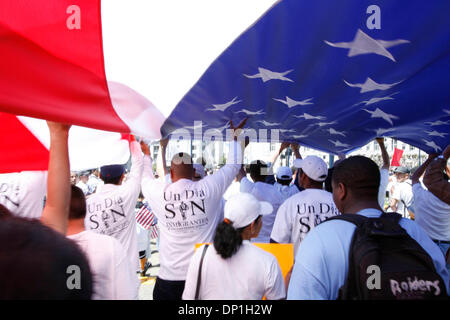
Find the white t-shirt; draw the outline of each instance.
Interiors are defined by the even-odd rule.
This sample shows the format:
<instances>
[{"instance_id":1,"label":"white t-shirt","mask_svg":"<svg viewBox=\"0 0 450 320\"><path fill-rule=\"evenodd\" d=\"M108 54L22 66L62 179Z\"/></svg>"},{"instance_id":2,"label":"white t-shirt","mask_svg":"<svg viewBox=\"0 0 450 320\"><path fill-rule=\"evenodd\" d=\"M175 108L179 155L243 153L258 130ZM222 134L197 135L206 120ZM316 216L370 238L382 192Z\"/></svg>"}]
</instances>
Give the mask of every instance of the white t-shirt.
<instances>
[{"instance_id":1,"label":"white t-shirt","mask_svg":"<svg viewBox=\"0 0 450 320\"><path fill-rule=\"evenodd\" d=\"M47 171L24 171L16 173L0 174L0 203L4 206L16 216L27 218L32 218L39 219L42 214L47 185Z\"/></svg>"},{"instance_id":2,"label":"white t-shirt","mask_svg":"<svg viewBox=\"0 0 450 320\"><path fill-rule=\"evenodd\" d=\"M381 169L380 172L380 183L378 197L378 202L381 208L384 210L384 206L386 195L386 190L388 186L389 182L389 170L387 169Z\"/></svg>"},{"instance_id":3,"label":"white t-shirt","mask_svg":"<svg viewBox=\"0 0 450 320\"><path fill-rule=\"evenodd\" d=\"M213 245L209 245L204 258L202 268L202 278L199 293L199 299L204 300L261 300L265 295L268 300L277 300L286 298L286 292L280 267L275 257L271 254L253 245L249 241L244 240L241 246L233 256L227 259L223 259L216 251ZM190 263L188 271L182 299L187 300L194 300L195 296L200 259L204 248L203 246L198 248Z\"/></svg>"},{"instance_id":4,"label":"white t-shirt","mask_svg":"<svg viewBox=\"0 0 450 320\"><path fill-rule=\"evenodd\" d=\"M415 222L421 226L432 240L450 241L450 205L442 201L429 191L424 189L420 183L415 183L412 188L414 197L415 211Z\"/></svg>"},{"instance_id":5,"label":"white t-shirt","mask_svg":"<svg viewBox=\"0 0 450 320\"><path fill-rule=\"evenodd\" d=\"M227 164L215 173L195 182L191 180L181 179L173 183L167 183L165 179L154 179L152 171L151 161L149 157L144 158L144 172L142 182L142 192L158 220L158 225L160 229L160 268L158 276L162 279L173 281L185 281L190 258L194 253L196 243L212 242L217 225L223 217L223 208L221 204L223 195L239 171L240 165L234 160L242 158L240 144L232 143L230 147L230 152L227 159Z\"/></svg>"},{"instance_id":6,"label":"white t-shirt","mask_svg":"<svg viewBox=\"0 0 450 320\"><path fill-rule=\"evenodd\" d=\"M410 218L409 214L402 201L403 200L407 207L411 207L413 203L413 196L411 183L410 181L406 181L404 182L396 183L393 188L393 193L391 196L392 199L396 199L397 201L397 208L396 212L400 214L405 218Z\"/></svg>"},{"instance_id":7,"label":"white t-shirt","mask_svg":"<svg viewBox=\"0 0 450 320\"><path fill-rule=\"evenodd\" d=\"M272 231L271 238L278 243L293 243L294 247L294 257L300 243L305 237L309 231L322 222L333 216L340 214L333 201L332 194L324 190L316 189L307 189L296 194L285 201L279 208Z\"/></svg>"},{"instance_id":8,"label":"white t-shirt","mask_svg":"<svg viewBox=\"0 0 450 320\"><path fill-rule=\"evenodd\" d=\"M251 194L259 201L265 201L269 202L273 206L273 210L271 214L262 216L262 227L259 234L257 238L252 239L252 242L266 243L270 243L270 237L275 219L278 209L285 199L283 197L280 193L275 186L267 183L259 182L254 183L249 181L245 176L241 181L240 186L240 191Z\"/></svg>"},{"instance_id":9,"label":"white t-shirt","mask_svg":"<svg viewBox=\"0 0 450 320\"><path fill-rule=\"evenodd\" d=\"M79 181L76 185L76 187L80 188L83 192L85 196L90 194L89 188L88 184L83 182L84 181Z\"/></svg>"},{"instance_id":10,"label":"white t-shirt","mask_svg":"<svg viewBox=\"0 0 450 320\"><path fill-rule=\"evenodd\" d=\"M275 182L274 185L275 188L280 192L284 199L285 200L289 198L300 191L296 185L294 184L288 185L290 186L279 184L281 183Z\"/></svg>"},{"instance_id":11,"label":"white t-shirt","mask_svg":"<svg viewBox=\"0 0 450 320\"><path fill-rule=\"evenodd\" d=\"M225 193L223 198L224 198L225 202L226 201L232 196L240 192L240 182L233 180L233 181L229 187L227 189Z\"/></svg>"},{"instance_id":12,"label":"white t-shirt","mask_svg":"<svg viewBox=\"0 0 450 320\"><path fill-rule=\"evenodd\" d=\"M115 237L123 245L126 250L130 260L130 265L135 272L140 271L140 267L138 251L135 212L135 208L140 191L140 185L142 176L143 164L143 156L138 143L134 141L130 144L132 161L130 173L126 182L121 185L104 184L101 189L87 198L87 211L85 221L86 229L99 233Z\"/></svg>"},{"instance_id":13,"label":"white t-shirt","mask_svg":"<svg viewBox=\"0 0 450 320\"><path fill-rule=\"evenodd\" d=\"M66 236L78 244L87 257L93 276L94 291L92 300L138 300L139 280L134 272L130 269L129 261L124 248L115 238L99 234L89 231L84 231L77 234Z\"/></svg>"}]
</instances>

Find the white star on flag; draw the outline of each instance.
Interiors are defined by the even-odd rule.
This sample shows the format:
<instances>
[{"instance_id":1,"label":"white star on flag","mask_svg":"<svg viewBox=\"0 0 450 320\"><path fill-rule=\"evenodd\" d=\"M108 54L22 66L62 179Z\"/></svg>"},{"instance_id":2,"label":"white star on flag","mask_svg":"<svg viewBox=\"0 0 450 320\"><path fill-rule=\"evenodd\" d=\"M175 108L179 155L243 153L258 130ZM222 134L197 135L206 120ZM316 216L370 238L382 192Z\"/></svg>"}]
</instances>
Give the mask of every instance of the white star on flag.
<instances>
[{"instance_id":1,"label":"white star on flag","mask_svg":"<svg viewBox=\"0 0 450 320\"><path fill-rule=\"evenodd\" d=\"M284 76L289 73L293 71L294 70L290 70L283 72L275 72L259 67L258 68L259 73L252 75L242 74L246 77L249 78L261 78L263 82L266 82L270 80L278 80L294 82L294 81Z\"/></svg>"},{"instance_id":2,"label":"white star on flag","mask_svg":"<svg viewBox=\"0 0 450 320\"><path fill-rule=\"evenodd\" d=\"M432 131L424 131L430 136L435 136L443 138L446 138L444 137L448 134L446 133L441 133L434 130Z\"/></svg>"},{"instance_id":3,"label":"white star on flag","mask_svg":"<svg viewBox=\"0 0 450 320\"><path fill-rule=\"evenodd\" d=\"M340 132L335 130L336 129L330 128L325 131L327 131L332 135L340 135L345 137L346 136L344 132Z\"/></svg>"},{"instance_id":4,"label":"white star on flag","mask_svg":"<svg viewBox=\"0 0 450 320\"><path fill-rule=\"evenodd\" d=\"M450 120L445 121L437 120L438 121L430 122L425 122L426 125L433 126L448 125Z\"/></svg>"},{"instance_id":5,"label":"white star on flag","mask_svg":"<svg viewBox=\"0 0 450 320\"><path fill-rule=\"evenodd\" d=\"M286 100L279 99L273 98L273 100L278 101L286 105L290 108L300 105L302 106L306 105L310 105L314 103L310 102L313 98L309 98L301 101L297 101L290 98L291 97L286 96Z\"/></svg>"},{"instance_id":6,"label":"white star on flag","mask_svg":"<svg viewBox=\"0 0 450 320\"><path fill-rule=\"evenodd\" d=\"M381 118L386 121L392 125L393 125L393 123L392 119L399 119L399 117L391 114L386 113L380 109L378 108L377 108L373 111L372 111L365 109L361 109L371 114L371 118Z\"/></svg>"},{"instance_id":7,"label":"white star on flag","mask_svg":"<svg viewBox=\"0 0 450 320\"><path fill-rule=\"evenodd\" d=\"M409 43L410 41L402 39L392 40L394 41L377 40L372 38L368 35L359 29L358 29L354 39L352 42L342 42L334 43L324 40L325 43L333 47L344 48L350 49L348 53L348 57L351 57L364 54L375 54L387 57L396 63L395 59L390 52L386 49L394 46L402 44Z\"/></svg>"},{"instance_id":8,"label":"white star on flag","mask_svg":"<svg viewBox=\"0 0 450 320\"><path fill-rule=\"evenodd\" d=\"M235 113L240 113L242 112L246 114L247 115L261 115L265 114L262 109L254 112L255 111L251 111L246 109L243 109Z\"/></svg>"},{"instance_id":9,"label":"white star on flag","mask_svg":"<svg viewBox=\"0 0 450 320\"><path fill-rule=\"evenodd\" d=\"M340 147L345 148L347 148L351 146L347 144L345 144L343 143L338 140L334 141L332 140L328 140L336 146L334 147L342 148Z\"/></svg>"},{"instance_id":10,"label":"white star on flag","mask_svg":"<svg viewBox=\"0 0 450 320\"><path fill-rule=\"evenodd\" d=\"M380 129L373 130L376 134L377 137L380 137L389 132L391 132L395 130L394 128L386 128L388 129L382 128L378 128Z\"/></svg>"},{"instance_id":11,"label":"white star on flag","mask_svg":"<svg viewBox=\"0 0 450 320\"><path fill-rule=\"evenodd\" d=\"M261 120L256 122L262 123L264 126L278 126L282 124L278 123L271 123L264 120Z\"/></svg>"},{"instance_id":12,"label":"white star on flag","mask_svg":"<svg viewBox=\"0 0 450 320\"><path fill-rule=\"evenodd\" d=\"M348 86L353 87L357 87L361 88L360 93L371 92L369 91L380 90L387 90L396 85L402 82L402 81L390 84L383 84L375 82L375 81L368 77L365 82L360 84L358 83L354 84L350 83L345 80L343 80Z\"/></svg>"},{"instance_id":13,"label":"white star on flag","mask_svg":"<svg viewBox=\"0 0 450 320\"><path fill-rule=\"evenodd\" d=\"M325 120L326 118L322 116L313 116L307 113L302 114L304 115L294 115L295 118L304 118L306 120Z\"/></svg>"},{"instance_id":14,"label":"white star on flag","mask_svg":"<svg viewBox=\"0 0 450 320\"><path fill-rule=\"evenodd\" d=\"M338 123L336 121L332 121L330 122L321 122L311 124L313 125L319 125L317 126L321 127L325 126L330 125Z\"/></svg>"},{"instance_id":15,"label":"white star on flag","mask_svg":"<svg viewBox=\"0 0 450 320\"><path fill-rule=\"evenodd\" d=\"M391 96L397 93L399 92L397 92L385 97L376 97L372 98L369 100L362 101L354 105L355 106L356 106L360 104L364 104L365 106L373 104L381 101L390 100L395 100Z\"/></svg>"},{"instance_id":16,"label":"white star on flag","mask_svg":"<svg viewBox=\"0 0 450 320\"><path fill-rule=\"evenodd\" d=\"M425 144L428 146L434 149L436 153L437 152L438 152L442 150L441 147L437 146L434 141L429 141L425 139L421 139L425 142Z\"/></svg>"},{"instance_id":17,"label":"white star on flag","mask_svg":"<svg viewBox=\"0 0 450 320\"><path fill-rule=\"evenodd\" d=\"M307 137L307 135L292 135L291 137L295 139L301 139Z\"/></svg>"},{"instance_id":18,"label":"white star on flag","mask_svg":"<svg viewBox=\"0 0 450 320\"><path fill-rule=\"evenodd\" d=\"M213 104L213 108L206 109L206 111L224 111L231 106L240 102L241 102L241 100L237 101L234 101L238 98L236 97L230 101L226 103L222 104Z\"/></svg>"}]
</instances>

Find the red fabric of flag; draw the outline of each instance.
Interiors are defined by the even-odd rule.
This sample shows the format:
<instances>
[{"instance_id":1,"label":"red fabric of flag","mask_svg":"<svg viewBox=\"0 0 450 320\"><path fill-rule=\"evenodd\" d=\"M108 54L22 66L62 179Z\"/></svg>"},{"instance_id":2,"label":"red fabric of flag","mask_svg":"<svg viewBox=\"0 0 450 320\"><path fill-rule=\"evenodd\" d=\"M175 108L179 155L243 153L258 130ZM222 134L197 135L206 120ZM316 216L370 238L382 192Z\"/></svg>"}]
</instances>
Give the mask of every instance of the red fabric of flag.
<instances>
[{"instance_id":1,"label":"red fabric of flag","mask_svg":"<svg viewBox=\"0 0 450 320\"><path fill-rule=\"evenodd\" d=\"M404 151L404 150L399 149L395 148L391 163L392 168L393 167L397 167L400 166L400 162L402 155Z\"/></svg>"},{"instance_id":2,"label":"red fabric of flag","mask_svg":"<svg viewBox=\"0 0 450 320\"><path fill-rule=\"evenodd\" d=\"M0 5L0 111L79 125L99 129L120 132L129 132L129 128L114 111L109 94L104 68L102 41L100 0L1 0Z\"/></svg>"}]
</instances>

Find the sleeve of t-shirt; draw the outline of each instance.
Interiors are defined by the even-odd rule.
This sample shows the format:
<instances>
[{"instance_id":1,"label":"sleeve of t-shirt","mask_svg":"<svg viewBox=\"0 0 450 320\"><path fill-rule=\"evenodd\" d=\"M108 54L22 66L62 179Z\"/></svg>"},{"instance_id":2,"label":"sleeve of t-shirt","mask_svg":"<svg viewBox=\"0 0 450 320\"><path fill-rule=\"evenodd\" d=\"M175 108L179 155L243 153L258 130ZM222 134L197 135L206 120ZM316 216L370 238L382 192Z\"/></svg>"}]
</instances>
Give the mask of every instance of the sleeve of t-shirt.
<instances>
[{"instance_id":1,"label":"sleeve of t-shirt","mask_svg":"<svg viewBox=\"0 0 450 320\"><path fill-rule=\"evenodd\" d=\"M115 256L116 258L115 273L113 276L113 281L115 282L114 291L114 300L138 300L138 296L139 286L136 275L132 272L129 261L124 248L117 240L114 246Z\"/></svg>"},{"instance_id":2,"label":"sleeve of t-shirt","mask_svg":"<svg viewBox=\"0 0 450 320\"><path fill-rule=\"evenodd\" d=\"M144 156L143 163L144 161L141 188L141 189L145 199L149 202L150 207L154 207L156 202L161 200L161 198L157 198L161 195L165 182L165 177L160 177L159 179L155 179L152 170L152 159L148 156ZM154 214L157 215L158 210L153 210ZM157 216L158 220L160 218Z\"/></svg>"},{"instance_id":3,"label":"sleeve of t-shirt","mask_svg":"<svg viewBox=\"0 0 450 320\"><path fill-rule=\"evenodd\" d=\"M240 192L251 193L252 189L253 191L254 184L245 177L241 179L240 186Z\"/></svg>"},{"instance_id":4,"label":"sleeve of t-shirt","mask_svg":"<svg viewBox=\"0 0 450 320\"><path fill-rule=\"evenodd\" d=\"M273 257L266 279L266 288L265 295L266 299L271 300L280 300L286 298L286 293L283 276L279 265L275 257Z\"/></svg>"},{"instance_id":5,"label":"sleeve of t-shirt","mask_svg":"<svg viewBox=\"0 0 450 320\"><path fill-rule=\"evenodd\" d=\"M310 232L300 244L295 259L295 261L288 288L287 299L290 300L329 300L334 298L330 296L330 285L326 279L330 280L328 274L327 265L325 264L326 258L324 255L325 250L321 247L323 243L316 236L317 231L316 228ZM338 266L333 266L333 268L338 268Z\"/></svg>"},{"instance_id":6,"label":"sleeve of t-shirt","mask_svg":"<svg viewBox=\"0 0 450 320\"><path fill-rule=\"evenodd\" d=\"M204 247L202 246L197 249L195 253L192 257L190 261L186 278L184 290L182 295L182 299L185 300L193 300L195 299L195 295L197 282L198 272L201 255L202 252Z\"/></svg>"},{"instance_id":7,"label":"sleeve of t-shirt","mask_svg":"<svg viewBox=\"0 0 450 320\"><path fill-rule=\"evenodd\" d=\"M413 198L415 203L422 201L421 199L423 199L424 195L424 194L426 191L422 186L420 182L418 183L417 183L412 186ZM419 213L420 215L420 212L415 212L416 214Z\"/></svg>"},{"instance_id":8,"label":"sleeve of t-shirt","mask_svg":"<svg viewBox=\"0 0 450 320\"><path fill-rule=\"evenodd\" d=\"M279 208L277 212L270 238L279 243L291 243L292 225L292 219L288 209L288 202L284 202Z\"/></svg>"},{"instance_id":9,"label":"sleeve of t-shirt","mask_svg":"<svg viewBox=\"0 0 450 320\"><path fill-rule=\"evenodd\" d=\"M142 176L143 175L144 163L143 154L141 150L138 142L134 141L130 143L131 161L131 167L130 172L126 181L124 184L133 194L139 194L141 186Z\"/></svg>"},{"instance_id":10,"label":"sleeve of t-shirt","mask_svg":"<svg viewBox=\"0 0 450 320\"><path fill-rule=\"evenodd\" d=\"M395 184L393 188L394 188L391 198L395 199L399 201L401 201L401 188L400 184Z\"/></svg>"},{"instance_id":11,"label":"sleeve of t-shirt","mask_svg":"<svg viewBox=\"0 0 450 320\"><path fill-rule=\"evenodd\" d=\"M200 185L205 186L206 189L209 190L211 196L217 198L221 198L236 176L240 169L242 157L242 152L240 144L233 140L230 144L228 156L226 165L225 165L215 173L207 176L198 182Z\"/></svg>"}]
</instances>

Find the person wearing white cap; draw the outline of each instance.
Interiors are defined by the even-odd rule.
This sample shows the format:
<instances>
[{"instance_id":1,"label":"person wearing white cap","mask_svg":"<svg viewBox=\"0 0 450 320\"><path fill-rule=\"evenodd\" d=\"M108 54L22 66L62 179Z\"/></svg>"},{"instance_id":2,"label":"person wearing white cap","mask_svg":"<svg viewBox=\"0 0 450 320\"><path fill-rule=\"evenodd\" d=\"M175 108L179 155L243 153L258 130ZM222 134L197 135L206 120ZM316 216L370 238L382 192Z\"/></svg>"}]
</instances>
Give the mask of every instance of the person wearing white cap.
<instances>
[{"instance_id":1,"label":"person wearing white cap","mask_svg":"<svg viewBox=\"0 0 450 320\"><path fill-rule=\"evenodd\" d=\"M268 201L273 207L273 212L270 214L262 218L263 225L258 237L252 239L252 242L265 243L270 243L270 236L277 212L278 209L285 199L273 184L266 183L267 171L267 166L263 161L258 160L251 163L249 170L253 182L246 178L246 173L242 167L236 179L240 182L240 192L244 192L249 193L256 197L260 201Z\"/></svg>"},{"instance_id":2,"label":"person wearing white cap","mask_svg":"<svg viewBox=\"0 0 450 320\"><path fill-rule=\"evenodd\" d=\"M286 291L280 267L275 257L271 254L255 246L248 241L257 236L261 228L262 221L261 217L270 214L274 208L269 202L259 201L249 193L239 193L229 198L225 205L225 220L218 225L212 246L201 246L191 259L187 275L185 287L182 298L186 300L256 300L265 297L270 300L277 300L286 298ZM198 280L201 265L201 281L198 287Z\"/></svg>"},{"instance_id":3,"label":"person wearing white cap","mask_svg":"<svg viewBox=\"0 0 450 320\"><path fill-rule=\"evenodd\" d=\"M285 200L292 196L300 191L295 184L291 184L292 180L293 173L290 167L284 166L280 166L282 167L279 167L276 173L276 181L274 185L274 186L281 194L284 200Z\"/></svg>"},{"instance_id":4,"label":"person wearing white cap","mask_svg":"<svg viewBox=\"0 0 450 320\"><path fill-rule=\"evenodd\" d=\"M331 193L321 189L328 173L327 164L320 158L316 156L308 156L303 159L296 159L293 165L299 169L299 184L306 189L294 195L286 200L280 207L277 213L273 228L271 235L271 242L282 243L294 243L294 254L295 254L301 241L303 240L309 231L323 221L335 215L340 214L334 203Z\"/></svg>"}]
</instances>

